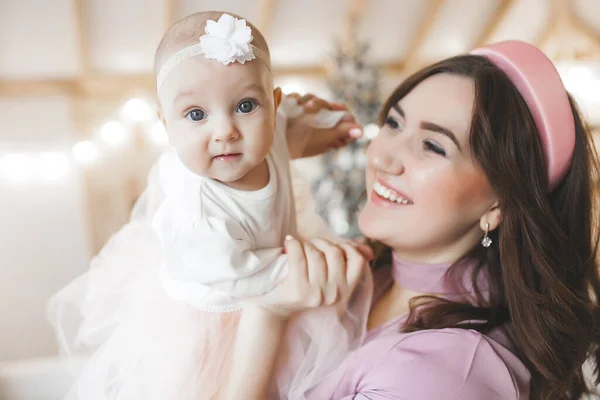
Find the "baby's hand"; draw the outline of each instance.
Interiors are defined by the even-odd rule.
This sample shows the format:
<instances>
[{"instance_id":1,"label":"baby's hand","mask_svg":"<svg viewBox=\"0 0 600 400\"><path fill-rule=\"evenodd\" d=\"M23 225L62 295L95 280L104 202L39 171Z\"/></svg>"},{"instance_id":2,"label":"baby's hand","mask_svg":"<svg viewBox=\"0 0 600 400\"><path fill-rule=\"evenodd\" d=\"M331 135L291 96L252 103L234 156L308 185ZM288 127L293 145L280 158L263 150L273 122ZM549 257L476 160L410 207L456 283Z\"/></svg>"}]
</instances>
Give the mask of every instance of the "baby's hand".
<instances>
[{"instance_id":1,"label":"baby's hand","mask_svg":"<svg viewBox=\"0 0 600 400\"><path fill-rule=\"evenodd\" d=\"M316 239L304 242L289 237L285 244L285 249L288 256L288 273L278 285L271 291L258 299L258 305L281 318L286 319L301 311L322 306L328 306L347 301L358 283L364 269L372 257L372 253L368 247L355 245L348 243L337 245L323 239Z\"/></svg>"},{"instance_id":2,"label":"baby's hand","mask_svg":"<svg viewBox=\"0 0 600 400\"><path fill-rule=\"evenodd\" d=\"M339 123L331 128L325 129L315 128L311 125L312 117L317 113L324 110L337 111L344 111L348 109L345 105L334 103L330 103L320 98L310 94L301 97L297 94L291 94L287 97L292 97L296 99L299 105L303 107L303 115L299 117L289 119L287 129L287 138L289 151L291 159L314 156L336 148L342 147L354 141L358 138L362 136L362 129L351 113L346 114Z\"/></svg>"}]
</instances>

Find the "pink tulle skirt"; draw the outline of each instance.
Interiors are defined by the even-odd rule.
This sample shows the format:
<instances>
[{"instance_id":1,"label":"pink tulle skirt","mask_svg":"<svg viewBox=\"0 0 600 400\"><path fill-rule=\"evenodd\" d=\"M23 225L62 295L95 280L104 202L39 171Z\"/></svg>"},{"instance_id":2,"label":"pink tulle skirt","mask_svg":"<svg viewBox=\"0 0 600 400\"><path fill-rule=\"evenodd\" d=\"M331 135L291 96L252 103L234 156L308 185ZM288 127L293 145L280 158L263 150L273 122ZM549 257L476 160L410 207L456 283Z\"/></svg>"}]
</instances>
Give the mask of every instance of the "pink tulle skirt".
<instances>
[{"instance_id":1,"label":"pink tulle skirt","mask_svg":"<svg viewBox=\"0 0 600 400\"><path fill-rule=\"evenodd\" d=\"M146 218L131 221L114 236L94 259L88 272L73 281L49 301L48 318L56 330L61 350L68 357L89 356L83 369L77 371L76 383L68 395L68 400L189 400L212 399L220 385L226 385L226 375L231 357L240 312L222 313L203 312L169 297L162 288L159 273L161 256L159 243ZM273 386L273 399L308 399L310 390L320 384L351 351L360 345L370 304L371 290L370 274L366 274L349 305L341 314L331 307L308 311L295 318L290 325L281 354ZM325 392L321 386L320 397Z\"/></svg>"}]
</instances>

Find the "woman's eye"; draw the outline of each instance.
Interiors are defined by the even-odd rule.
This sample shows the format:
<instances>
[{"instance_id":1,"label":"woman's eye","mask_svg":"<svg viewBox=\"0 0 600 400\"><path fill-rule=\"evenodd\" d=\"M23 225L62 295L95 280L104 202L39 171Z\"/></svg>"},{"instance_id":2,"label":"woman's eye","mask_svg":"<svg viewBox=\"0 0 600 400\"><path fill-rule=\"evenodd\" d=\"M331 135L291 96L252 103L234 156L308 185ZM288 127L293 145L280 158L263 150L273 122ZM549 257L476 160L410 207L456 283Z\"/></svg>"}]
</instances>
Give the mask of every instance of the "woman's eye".
<instances>
[{"instance_id":1,"label":"woman's eye","mask_svg":"<svg viewBox=\"0 0 600 400\"><path fill-rule=\"evenodd\" d=\"M426 141L423 142L423 143L425 150L430 151L431 151L442 156L446 156L446 153L444 149L440 146L432 142Z\"/></svg>"},{"instance_id":2,"label":"woman's eye","mask_svg":"<svg viewBox=\"0 0 600 400\"><path fill-rule=\"evenodd\" d=\"M206 115L204 111L198 109L194 109L187 113L186 118L193 121L200 121L204 119L205 119Z\"/></svg>"},{"instance_id":3,"label":"woman's eye","mask_svg":"<svg viewBox=\"0 0 600 400\"><path fill-rule=\"evenodd\" d=\"M242 113L249 113L256 109L257 105L254 101L248 100L243 100L239 105L237 109L237 112Z\"/></svg>"},{"instance_id":4,"label":"woman's eye","mask_svg":"<svg viewBox=\"0 0 600 400\"><path fill-rule=\"evenodd\" d=\"M393 129L397 130L398 129L402 129L403 127L403 125L392 117L387 117L384 123Z\"/></svg>"}]
</instances>

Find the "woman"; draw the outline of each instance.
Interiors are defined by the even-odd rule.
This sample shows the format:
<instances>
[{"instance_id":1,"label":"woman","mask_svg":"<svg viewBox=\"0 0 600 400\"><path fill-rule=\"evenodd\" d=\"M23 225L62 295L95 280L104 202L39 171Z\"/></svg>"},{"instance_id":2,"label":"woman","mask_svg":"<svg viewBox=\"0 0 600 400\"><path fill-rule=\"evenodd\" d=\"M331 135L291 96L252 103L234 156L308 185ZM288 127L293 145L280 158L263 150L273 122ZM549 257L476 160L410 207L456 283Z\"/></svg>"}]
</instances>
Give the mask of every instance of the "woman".
<instances>
[{"instance_id":1,"label":"woman","mask_svg":"<svg viewBox=\"0 0 600 400\"><path fill-rule=\"evenodd\" d=\"M587 391L581 367L586 359L598 360L600 283L596 258L597 222L592 211L592 177L597 176L596 158L588 132L552 63L534 46L513 41L500 43L434 64L412 75L396 89L381 110L381 131L369 146L366 176L368 199L359 217L360 230L380 250L375 265L375 295L362 345L312 392L304 394L311 399L575 399ZM245 308L238 334L233 369L227 385L229 398L265 399L289 318L306 308L346 302L369 255L347 245L337 246L323 240L303 243L293 239L286 241L292 271L278 289Z\"/></svg>"}]
</instances>

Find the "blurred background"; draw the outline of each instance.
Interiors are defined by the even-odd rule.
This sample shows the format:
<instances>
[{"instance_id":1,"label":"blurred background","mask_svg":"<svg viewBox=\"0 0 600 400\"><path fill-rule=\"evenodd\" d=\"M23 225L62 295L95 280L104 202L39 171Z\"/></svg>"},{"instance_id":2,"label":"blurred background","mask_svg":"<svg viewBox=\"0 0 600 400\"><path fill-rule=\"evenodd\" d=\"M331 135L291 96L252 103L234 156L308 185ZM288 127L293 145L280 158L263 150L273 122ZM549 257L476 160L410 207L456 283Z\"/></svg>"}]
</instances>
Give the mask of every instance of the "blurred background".
<instances>
[{"instance_id":1,"label":"blurred background","mask_svg":"<svg viewBox=\"0 0 600 400\"><path fill-rule=\"evenodd\" d=\"M600 0L152 0L0 0L0 255L0 399L57 399L68 382L56 358L55 338L44 317L45 302L54 293L87 268L90 259L127 220L132 206L145 186L148 170L166 145L166 134L156 118L154 79L152 73L154 51L167 26L193 12L210 9L236 12L257 25L269 41L276 82L287 93L313 93L327 99L347 102L366 127L366 138L342 151L298 162L310 181L320 210L337 233L350 237L357 236L354 214L362 188L363 149L378 130L373 124L379 104L407 74L427 64L497 40L520 39L540 46L556 63L568 89L574 94L594 131L600 124Z\"/></svg>"}]
</instances>

